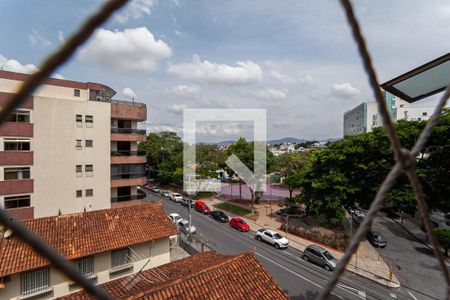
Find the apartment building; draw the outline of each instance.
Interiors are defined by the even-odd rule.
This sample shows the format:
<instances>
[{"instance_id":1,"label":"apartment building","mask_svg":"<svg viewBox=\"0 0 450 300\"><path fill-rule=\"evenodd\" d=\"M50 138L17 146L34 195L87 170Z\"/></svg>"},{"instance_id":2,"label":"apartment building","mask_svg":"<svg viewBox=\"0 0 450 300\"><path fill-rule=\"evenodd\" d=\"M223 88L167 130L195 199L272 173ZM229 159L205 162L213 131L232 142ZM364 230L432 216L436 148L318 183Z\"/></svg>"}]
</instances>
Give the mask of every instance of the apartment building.
<instances>
[{"instance_id":1,"label":"apartment building","mask_svg":"<svg viewBox=\"0 0 450 300\"><path fill-rule=\"evenodd\" d=\"M146 120L147 112L145 104L112 100L116 91L104 85L90 82L86 83L59 79L49 79L40 88L12 113L9 119L0 126L0 206L8 210L13 217L20 219L49 216L110 208L112 203L144 197L137 192L136 186L145 183L145 154L137 152L137 142L145 139L145 130L138 130L138 122ZM0 108L17 89L20 84L27 79L29 75L0 70Z\"/></svg>"},{"instance_id":2,"label":"apartment building","mask_svg":"<svg viewBox=\"0 0 450 300\"><path fill-rule=\"evenodd\" d=\"M178 234L176 226L169 220L162 207L161 203L150 203L142 201L134 201L130 205L88 212L24 220L25 226L72 263L73 267L81 274L96 284L102 284L120 278L128 279L134 277L135 273L144 271L170 262L170 236ZM13 232L3 230L0 239L0 299L52 299L70 294L81 290L80 286L68 279L30 246L17 237Z\"/></svg>"},{"instance_id":3,"label":"apartment building","mask_svg":"<svg viewBox=\"0 0 450 300\"><path fill-rule=\"evenodd\" d=\"M344 113L344 136L351 135L357 135L362 133L371 132L373 128L383 126L381 114L378 111L378 107L376 102L364 102ZM417 121L428 120L436 107L430 106L418 106L407 102L402 99L395 96L389 92L383 91L383 95L385 100L387 109L391 116L394 122L401 120Z\"/></svg>"}]
</instances>

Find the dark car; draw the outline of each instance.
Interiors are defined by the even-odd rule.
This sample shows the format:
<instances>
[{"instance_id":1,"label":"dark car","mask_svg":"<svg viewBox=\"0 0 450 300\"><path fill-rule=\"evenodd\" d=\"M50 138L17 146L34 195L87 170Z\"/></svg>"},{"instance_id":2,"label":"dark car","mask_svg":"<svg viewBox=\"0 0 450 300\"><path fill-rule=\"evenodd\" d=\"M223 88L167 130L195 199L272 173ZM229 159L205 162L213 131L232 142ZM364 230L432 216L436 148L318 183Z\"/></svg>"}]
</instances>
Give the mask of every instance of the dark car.
<instances>
[{"instance_id":1,"label":"dark car","mask_svg":"<svg viewBox=\"0 0 450 300\"><path fill-rule=\"evenodd\" d=\"M219 221L223 223L227 223L229 220L228 215L227 217L223 211L214 210L216 211L210 211L210 217L214 219L215 220Z\"/></svg>"},{"instance_id":2,"label":"dark car","mask_svg":"<svg viewBox=\"0 0 450 300\"><path fill-rule=\"evenodd\" d=\"M370 243L375 247L383 248L386 247L386 241L381 234L381 233L375 231L371 231L367 234L367 238Z\"/></svg>"}]
</instances>

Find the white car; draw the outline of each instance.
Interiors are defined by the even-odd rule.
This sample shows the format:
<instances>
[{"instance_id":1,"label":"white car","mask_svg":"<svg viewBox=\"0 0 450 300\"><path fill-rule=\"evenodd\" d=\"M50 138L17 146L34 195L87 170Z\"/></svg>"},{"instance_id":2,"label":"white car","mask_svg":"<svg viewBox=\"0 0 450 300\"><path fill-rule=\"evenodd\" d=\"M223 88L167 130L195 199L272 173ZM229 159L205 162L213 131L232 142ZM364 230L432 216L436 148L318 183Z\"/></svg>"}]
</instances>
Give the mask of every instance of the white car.
<instances>
[{"instance_id":1,"label":"white car","mask_svg":"<svg viewBox=\"0 0 450 300\"><path fill-rule=\"evenodd\" d=\"M170 195L170 199L173 201L178 203L182 201L183 197L178 193L173 193Z\"/></svg>"},{"instance_id":2,"label":"white car","mask_svg":"<svg viewBox=\"0 0 450 300\"><path fill-rule=\"evenodd\" d=\"M261 228L263 229L258 229L256 232L255 238L259 241L264 241L274 246L278 249L283 248L287 248L289 243L287 239L281 236L280 234L273 230L267 229Z\"/></svg>"},{"instance_id":3,"label":"white car","mask_svg":"<svg viewBox=\"0 0 450 300\"><path fill-rule=\"evenodd\" d=\"M162 192L161 190L161 195L165 198L170 198L170 193L168 191L164 190Z\"/></svg>"},{"instance_id":4,"label":"white car","mask_svg":"<svg viewBox=\"0 0 450 300\"><path fill-rule=\"evenodd\" d=\"M182 219L177 222L177 223L181 231L185 232L183 233L188 233L189 231L189 224L188 220ZM195 226L191 225L191 233L194 234L196 233L196 229Z\"/></svg>"},{"instance_id":5,"label":"white car","mask_svg":"<svg viewBox=\"0 0 450 300\"><path fill-rule=\"evenodd\" d=\"M174 224L176 224L180 221L184 219L178 214L176 213L171 213L170 215L169 213L169 218L171 219Z\"/></svg>"}]
</instances>

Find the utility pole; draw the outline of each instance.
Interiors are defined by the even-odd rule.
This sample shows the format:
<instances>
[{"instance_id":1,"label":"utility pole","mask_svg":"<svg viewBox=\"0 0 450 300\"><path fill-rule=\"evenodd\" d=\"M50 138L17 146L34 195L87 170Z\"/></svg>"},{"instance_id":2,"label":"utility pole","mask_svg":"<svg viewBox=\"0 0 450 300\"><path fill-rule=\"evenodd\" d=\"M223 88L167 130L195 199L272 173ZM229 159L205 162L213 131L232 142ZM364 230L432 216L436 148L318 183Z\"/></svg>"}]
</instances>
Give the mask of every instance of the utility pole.
<instances>
[{"instance_id":1,"label":"utility pole","mask_svg":"<svg viewBox=\"0 0 450 300\"><path fill-rule=\"evenodd\" d=\"M288 236L288 231L289 219L289 215L286 215L286 229L285 227L286 231L286 239Z\"/></svg>"}]
</instances>

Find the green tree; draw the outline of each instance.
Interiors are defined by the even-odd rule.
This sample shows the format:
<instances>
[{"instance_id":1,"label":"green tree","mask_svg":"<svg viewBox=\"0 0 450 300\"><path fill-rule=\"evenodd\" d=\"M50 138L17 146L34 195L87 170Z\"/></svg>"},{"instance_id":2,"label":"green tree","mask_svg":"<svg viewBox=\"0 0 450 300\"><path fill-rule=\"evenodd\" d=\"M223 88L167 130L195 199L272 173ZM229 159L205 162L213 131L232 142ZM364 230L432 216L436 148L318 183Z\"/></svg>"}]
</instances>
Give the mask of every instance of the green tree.
<instances>
[{"instance_id":1,"label":"green tree","mask_svg":"<svg viewBox=\"0 0 450 300\"><path fill-rule=\"evenodd\" d=\"M445 254L448 258L448 251L450 247L450 230L446 228L441 227L433 229L434 233L435 233L440 245L444 248Z\"/></svg>"},{"instance_id":2,"label":"green tree","mask_svg":"<svg viewBox=\"0 0 450 300\"><path fill-rule=\"evenodd\" d=\"M283 180L283 184L288 188L289 194L289 199L292 199L292 195L294 190L301 187L301 185L303 178L303 173L299 172L288 176Z\"/></svg>"},{"instance_id":3,"label":"green tree","mask_svg":"<svg viewBox=\"0 0 450 300\"><path fill-rule=\"evenodd\" d=\"M221 150L217 145L205 144L196 145L196 162L197 160L196 174L204 178L216 177L217 175L214 171L225 168L225 161L227 157L225 151Z\"/></svg>"}]
</instances>

